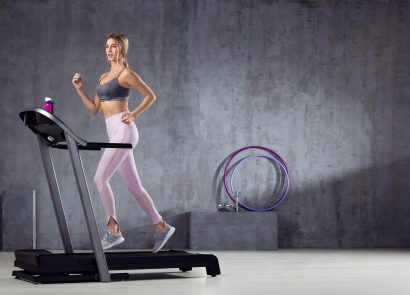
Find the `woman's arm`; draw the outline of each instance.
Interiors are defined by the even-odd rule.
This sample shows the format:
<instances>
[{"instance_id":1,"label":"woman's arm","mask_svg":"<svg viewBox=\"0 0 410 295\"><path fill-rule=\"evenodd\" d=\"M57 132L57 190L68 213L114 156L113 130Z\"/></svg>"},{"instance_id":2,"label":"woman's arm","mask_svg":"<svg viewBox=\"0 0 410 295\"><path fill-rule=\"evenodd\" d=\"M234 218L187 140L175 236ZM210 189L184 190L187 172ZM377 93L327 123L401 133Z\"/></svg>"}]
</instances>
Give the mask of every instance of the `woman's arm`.
<instances>
[{"instance_id":1,"label":"woman's arm","mask_svg":"<svg viewBox=\"0 0 410 295\"><path fill-rule=\"evenodd\" d=\"M129 114L134 118L130 118L129 117L130 121L136 118L147 109L151 106L156 99L156 96L150 87L134 72L128 69L124 74L121 80L126 87L134 89L144 96L144 98L140 105Z\"/></svg>"},{"instance_id":2,"label":"woman's arm","mask_svg":"<svg viewBox=\"0 0 410 295\"><path fill-rule=\"evenodd\" d=\"M89 111L92 115L96 115L100 110L101 108L101 104L100 99L96 94L93 101L89 98L84 89L80 88L82 89L77 89L77 91L83 102L85 106Z\"/></svg>"},{"instance_id":3,"label":"woman's arm","mask_svg":"<svg viewBox=\"0 0 410 295\"><path fill-rule=\"evenodd\" d=\"M83 83L81 75L78 73L76 73L73 78L72 82L76 89L81 99L85 106L89 111L92 115L95 115L100 111L101 107L101 103L99 98L96 94L93 101L91 100L83 88Z\"/></svg>"}]
</instances>

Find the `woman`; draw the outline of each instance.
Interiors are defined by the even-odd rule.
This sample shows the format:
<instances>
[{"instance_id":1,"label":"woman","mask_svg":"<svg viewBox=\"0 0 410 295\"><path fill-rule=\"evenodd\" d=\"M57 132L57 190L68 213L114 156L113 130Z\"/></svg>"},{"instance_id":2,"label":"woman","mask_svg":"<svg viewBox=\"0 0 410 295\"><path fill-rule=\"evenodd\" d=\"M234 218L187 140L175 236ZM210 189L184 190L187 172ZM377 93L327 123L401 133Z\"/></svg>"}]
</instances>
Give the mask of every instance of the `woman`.
<instances>
[{"instance_id":1,"label":"woman","mask_svg":"<svg viewBox=\"0 0 410 295\"><path fill-rule=\"evenodd\" d=\"M138 144L139 135L134 120L150 107L156 99L154 92L148 87L138 75L129 68L126 59L128 48L128 38L122 33L113 33L106 36L105 47L107 61L110 65L110 71L101 75L99 82L96 88L96 95L92 101L83 88L83 80L80 73L75 73L72 82L85 106L94 116L102 109L107 127L107 131L110 142L123 143L131 143L133 148ZM108 181L118 169L125 181L128 189L153 222L155 229L155 244L152 250L156 254L173 234L175 229L164 221L158 212L150 196L141 184L136 168L132 149L105 149L94 178L105 211L107 223L107 232L103 237L101 241L104 249L108 249L125 241L119 227L116 214L114 196ZM131 112L128 109L129 89L134 89L145 97L140 105Z\"/></svg>"}]
</instances>

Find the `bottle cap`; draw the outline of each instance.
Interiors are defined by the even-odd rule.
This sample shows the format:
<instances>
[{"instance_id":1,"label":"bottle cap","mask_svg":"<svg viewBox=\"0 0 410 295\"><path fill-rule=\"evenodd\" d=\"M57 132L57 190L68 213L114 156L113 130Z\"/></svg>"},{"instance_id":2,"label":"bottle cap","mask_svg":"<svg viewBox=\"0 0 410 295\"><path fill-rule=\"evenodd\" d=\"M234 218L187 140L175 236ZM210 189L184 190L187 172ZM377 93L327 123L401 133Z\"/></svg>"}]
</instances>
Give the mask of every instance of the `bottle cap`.
<instances>
[{"instance_id":1,"label":"bottle cap","mask_svg":"<svg viewBox=\"0 0 410 295\"><path fill-rule=\"evenodd\" d=\"M44 98L45 102L49 102L49 101L53 102L53 99L49 97L45 97L45 100Z\"/></svg>"}]
</instances>

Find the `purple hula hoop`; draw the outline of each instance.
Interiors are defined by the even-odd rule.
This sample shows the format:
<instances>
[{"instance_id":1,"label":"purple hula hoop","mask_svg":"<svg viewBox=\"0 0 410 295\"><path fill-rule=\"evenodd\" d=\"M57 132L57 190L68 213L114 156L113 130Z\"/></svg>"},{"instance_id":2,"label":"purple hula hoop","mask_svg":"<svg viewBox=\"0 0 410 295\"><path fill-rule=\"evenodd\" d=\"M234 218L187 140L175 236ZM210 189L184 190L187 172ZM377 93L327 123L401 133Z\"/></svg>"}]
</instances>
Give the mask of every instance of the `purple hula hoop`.
<instances>
[{"instance_id":1,"label":"purple hula hoop","mask_svg":"<svg viewBox=\"0 0 410 295\"><path fill-rule=\"evenodd\" d=\"M249 206L245 204L239 199L238 200L238 204L241 208L246 209L250 211L254 211L258 212L269 211L273 209L279 205L283 201L286 196L288 192L289 186L289 181L288 174L284 166L280 160L271 155L253 154L245 157L238 161L232 173L230 180L230 184L231 192L233 193L235 192L233 184L235 174L238 168L246 161L252 158L257 157L261 157L272 160L278 165L280 170L285 174L285 178L286 188L282 195L279 198L273 205L267 208L254 208Z\"/></svg>"},{"instance_id":2,"label":"purple hula hoop","mask_svg":"<svg viewBox=\"0 0 410 295\"><path fill-rule=\"evenodd\" d=\"M250 211L258 211L256 212L270 211L279 205L285 198L288 192L289 187L290 183L290 178L288 168L286 163L281 156L271 149L261 146L247 146L236 151L231 155L225 167L224 174L224 183L225 191L227 192L228 196L234 204L236 201L234 196L233 196L228 188L227 181L227 173L229 165L236 156L241 152L245 150L254 149L260 149L265 151L271 154L275 157L281 162L283 166L286 171L287 180L288 184L286 189L278 201L274 203L271 207L260 209L251 208L240 202L240 199L238 202L239 206Z\"/></svg>"}]
</instances>

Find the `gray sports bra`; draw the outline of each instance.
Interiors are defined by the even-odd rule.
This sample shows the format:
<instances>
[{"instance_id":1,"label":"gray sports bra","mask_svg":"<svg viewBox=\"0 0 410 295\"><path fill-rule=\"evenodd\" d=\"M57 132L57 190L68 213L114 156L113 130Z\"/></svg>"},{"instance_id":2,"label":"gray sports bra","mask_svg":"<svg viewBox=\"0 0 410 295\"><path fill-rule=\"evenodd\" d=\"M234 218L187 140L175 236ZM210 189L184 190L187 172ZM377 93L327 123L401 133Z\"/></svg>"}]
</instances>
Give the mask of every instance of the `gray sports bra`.
<instances>
[{"instance_id":1,"label":"gray sports bra","mask_svg":"<svg viewBox=\"0 0 410 295\"><path fill-rule=\"evenodd\" d=\"M118 78L124 68L118 73L118 74L115 78L106 83L102 84L100 84L101 78L96 88L96 92L99 97L101 101L124 101L129 99L129 89L127 88L122 87L118 82Z\"/></svg>"}]
</instances>

